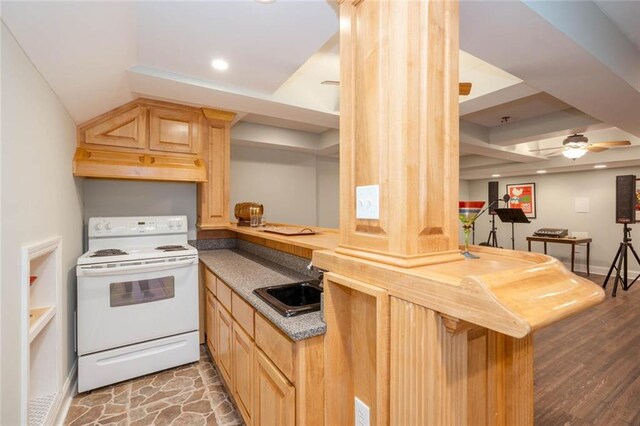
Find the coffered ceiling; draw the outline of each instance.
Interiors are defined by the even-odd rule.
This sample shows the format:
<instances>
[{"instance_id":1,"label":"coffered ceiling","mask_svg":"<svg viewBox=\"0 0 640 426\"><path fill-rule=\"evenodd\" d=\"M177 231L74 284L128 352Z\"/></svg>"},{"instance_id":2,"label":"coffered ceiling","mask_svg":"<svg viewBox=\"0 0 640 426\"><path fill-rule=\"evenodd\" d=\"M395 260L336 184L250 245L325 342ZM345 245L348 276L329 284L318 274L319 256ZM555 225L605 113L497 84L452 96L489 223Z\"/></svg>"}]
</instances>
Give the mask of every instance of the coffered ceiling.
<instances>
[{"instance_id":1,"label":"coffered ceiling","mask_svg":"<svg viewBox=\"0 0 640 426\"><path fill-rule=\"evenodd\" d=\"M338 155L339 85L320 84L327 80L339 80L339 45L336 3L323 0L290 1L278 0L268 5L253 0L196 2L184 1L97 2L77 1L2 1L2 19L78 124L139 96L235 110L239 115L232 131L233 143L279 149L291 149L325 155ZM472 95L460 99L461 178L481 180L499 172L502 176L525 175L544 168L549 173L587 169L600 162L612 167L640 165L640 1L520 1L496 2L461 1L460 80L473 82ZM529 150L560 146L566 134L585 131L591 142L626 139L639 146L588 154L575 162L560 155L543 155ZM226 72L213 69L210 61L222 58L230 64Z\"/></svg>"}]
</instances>

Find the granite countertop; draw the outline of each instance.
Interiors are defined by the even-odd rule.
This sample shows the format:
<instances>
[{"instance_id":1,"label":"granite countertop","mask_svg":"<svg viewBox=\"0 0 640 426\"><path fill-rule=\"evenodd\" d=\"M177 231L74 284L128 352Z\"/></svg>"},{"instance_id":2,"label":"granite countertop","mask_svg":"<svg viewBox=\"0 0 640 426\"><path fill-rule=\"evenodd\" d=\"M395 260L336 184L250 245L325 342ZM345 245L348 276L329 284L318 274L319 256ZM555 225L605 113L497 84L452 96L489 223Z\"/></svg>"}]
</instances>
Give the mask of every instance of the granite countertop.
<instances>
[{"instance_id":1,"label":"granite countertop","mask_svg":"<svg viewBox=\"0 0 640 426\"><path fill-rule=\"evenodd\" d=\"M281 315L253 293L254 289L268 286L284 284L309 280L307 276L239 249L220 249L216 250L199 250L199 259L213 272L238 294L254 307L259 312L294 341L302 340L326 333L326 325L322 319L320 311L287 318Z\"/></svg>"}]
</instances>

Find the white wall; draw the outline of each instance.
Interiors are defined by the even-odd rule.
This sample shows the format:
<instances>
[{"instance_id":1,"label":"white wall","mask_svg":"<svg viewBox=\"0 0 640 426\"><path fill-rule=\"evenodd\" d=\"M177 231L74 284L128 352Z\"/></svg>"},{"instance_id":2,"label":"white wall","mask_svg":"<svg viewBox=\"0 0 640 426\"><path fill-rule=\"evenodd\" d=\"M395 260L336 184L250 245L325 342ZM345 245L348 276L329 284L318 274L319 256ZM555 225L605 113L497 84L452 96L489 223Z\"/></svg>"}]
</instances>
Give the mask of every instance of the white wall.
<instances>
[{"instance_id":1,"label":"white wall","mask_svg":"<svg viewBox=\"0 0 640 426\"><path fill-rule=\"evenodd\" d=\"M615 186L616 176L634 174L640 177L640 168L616 168L580 172L493 179L499 181L501 196L506 193L506 184L536 182L537 216L530 224L515 224L515 245L517 250L527 250L526 237L532 235L537 229L545 227L566 228L571 231L586 231L592 239L590 262L591 272L606 274L623 237L623 226L615 223ZM469 181L469 195L472 199L487 200L487 180ZM511 248L511 225L501 223L496 217L498 232L498 244L505 248ZM548 253L570 265L570 245L548 244ZM490 228L489 216L483 215L476 224L476 243L486 241ZM575 198L589 198L589 213L575 213ZM586 249L582 247L576 256L576 270L586 270ZM632 234L640 249L640 224L632 227ZM532 251L543 252L542 243L532 243ZM630 261L629 270L640 270L640 266L634 261Z\"/></svg>"},{"instance_id":2,"label":"white wall","mask_svg":"<svg viewBox=\"0 0 640 426\"><path fill-rule=\"evenodd\" d=\"M21 247L59 235L63 238L62 256L63 278L63 305L58 314L63 316L65 346L61 355L66 361L67 375L75 361L73 346L73 314L76 292L75 262L82 253L82 181L72 177L71 162L76 144L76 125L54 93L30 62L2 23L2 131L1 180L2 202L1 212L2 278L1 298L2 320L1 336L2 356L0 361L3 387L0 409L0 424L7 425L19 424L20 359L27 356L21 352L19 323L26 312L20 312L21 286Z\"/></svg>"},{"instance_id":3,"label":"white wall","mask_svg":"<svg viewBox=\"0 0 640 426\"><path fill-rule=\"evenodd\" d=\"M102 216L152 216L175 215L187 215L190 239L196 239L196 183L138 181L97 179L86 179L84 183L84 222L86 227L89 217Z\"/></svg>"},{"instance_id":4,"label":"white wall","mask_svg":"<svg viewBox=\"0 0 640 426\"><path fill-rule=\"evenodd\" d=\"M268 222L273 222L306 225L332 226L337 224L337 211L334 203L337 203L338 193L336 182L337 165L332 163L330 159L326 160L311 154L283 150L263 149L232 144L231 153L231 200L230 204L231 216L233 221L233 208L237 202L252 201L262 203L265 208L265 216Z\"/></svg>"}]
</instances>

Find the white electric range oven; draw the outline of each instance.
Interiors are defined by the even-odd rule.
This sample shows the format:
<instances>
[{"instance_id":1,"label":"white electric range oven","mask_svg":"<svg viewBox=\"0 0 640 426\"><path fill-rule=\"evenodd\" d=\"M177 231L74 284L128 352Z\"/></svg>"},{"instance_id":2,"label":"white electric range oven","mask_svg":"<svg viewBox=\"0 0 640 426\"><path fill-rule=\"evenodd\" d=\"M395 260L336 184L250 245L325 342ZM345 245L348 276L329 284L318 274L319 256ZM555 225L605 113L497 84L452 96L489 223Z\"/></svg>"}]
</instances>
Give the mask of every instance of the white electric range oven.
<instances>
[{"instance_id":1,"label":"white electric range oven","mask_svg":"<svg viewBox=\"0 0 640 426\"><path fill-rule=\"evenodd\" d=\"M88 251L77 260L77 311L78 391L82 392L142 375L199 360L198 275L198 254L195 248L187 244L187 220L185 216L163 216L159 217L108 217L90 218L88 226Z\"/></svg>"}]
</instances>

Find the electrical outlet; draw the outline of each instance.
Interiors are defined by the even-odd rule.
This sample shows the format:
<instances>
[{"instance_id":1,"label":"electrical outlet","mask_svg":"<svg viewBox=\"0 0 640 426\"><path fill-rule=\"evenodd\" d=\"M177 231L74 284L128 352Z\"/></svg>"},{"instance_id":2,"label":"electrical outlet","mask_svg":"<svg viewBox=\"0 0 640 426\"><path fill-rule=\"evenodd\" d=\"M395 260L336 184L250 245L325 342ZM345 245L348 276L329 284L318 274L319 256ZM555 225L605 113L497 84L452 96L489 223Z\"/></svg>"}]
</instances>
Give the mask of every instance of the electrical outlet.
<instances>
[{"instance_id":1,"label":"electrical outlet","mask_svg":"<svg viewBox=\"0 0 640 426\"><path fill-rule=\"evenodd\" d=\"M366 186L360 186L356 187L356 219L373 219L375 220L380 218L379 207L379 185L368 185Z\"/></svg>"},{"instance_id":2,"label":"electrical outlet","mask_svg":"<svg viewBox=\"0 0 640 426\"><path fill-rule=\"evenodd\" d=\"M355 397L355 426L370 426L370 408L359 399L360 398Z\"/></svg>"}]
</instances>

